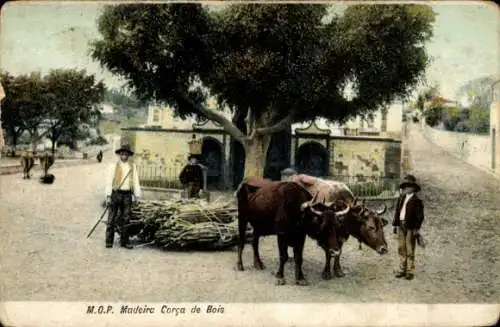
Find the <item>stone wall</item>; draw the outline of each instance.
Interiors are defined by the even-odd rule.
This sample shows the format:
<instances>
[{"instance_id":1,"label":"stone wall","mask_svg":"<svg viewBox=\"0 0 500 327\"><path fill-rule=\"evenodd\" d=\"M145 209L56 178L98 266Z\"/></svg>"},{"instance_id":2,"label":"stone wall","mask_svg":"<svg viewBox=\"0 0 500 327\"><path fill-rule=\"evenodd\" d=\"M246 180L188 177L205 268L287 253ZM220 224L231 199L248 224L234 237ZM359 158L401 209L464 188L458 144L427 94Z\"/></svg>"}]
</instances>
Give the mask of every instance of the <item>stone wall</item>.
<instances>
[{"instance_id":1,"label":"stone wall","mask_svg":"<svg viewBox=\"0 0 500 327\"><path fill-rule=\"evenodd\" d=\"M424 133L431 142L441 147L445 150L455 155L474 166L475 166L484 170L491 170L492 164L492 138L488 135L479 135L468 133L453 132L435 129L423 123L423 129Z\"/></svg>"},{"instance_id":2,"label":"stone wall","mask_svg":"<svg viewBox=\"0 0 500 327\"><path fill-rule=\"evenodd\" d=\"M329 175L358 176L356 175L399 178L401 162L401 141L374 137L343 137L331 136L328 143L326 140L301 138L298 142L298 146L308 142L317 142L323 146L329 145ZM193 131L138 129L124 129L122 139L127 140L135 150L136 154L134 159L138 165L162 166L171 170L175 169L179 171L186 164L189 151L188 141L192 139ZM228 163L230 156L230 136L222 134L208 134L196 133L196 138L200 139L206 137L216 139L224 149L225 169L224 175L228 175L229 171ZM292 164L295 154L295 144L292 140Z\"/></svg>"},{"instance_id":3,"label":"stone wall","mask_svg":"<svg viewBox=\"0 0 500 327\"><path fill-rule=\"evenodd\" d=\"M399 178L400 152L400 143L382 139L378 140L374 138L370 139L365 139L361 138L333 138L330 143L330 175L337 175L356 176L356 175L385 177L391 175L397 175ZM391 165L394 161L395 165Z\"/></svg>"},{"instance_id":4,"label":"stone wall","mask_svg":"<svg viewBox=\"0 0 500 327\"><path fill-rule=\"evenodd\" d=\"M128 141L135 151L134 160L138 166L143 167L152 166L157 167L161 167L164 171L156 173L157 175L175 177L175 180L182 167L188 162L189 150L188 143L192 138L194 133L197 139L209 138L216 141L221 147L223 154L223 171L228 169L228 163L230 155L230 141L229 137L219 133L202 133L185 130L174 130L139 128L123 129L122 141Z\"/></svg>"}]
</instances>

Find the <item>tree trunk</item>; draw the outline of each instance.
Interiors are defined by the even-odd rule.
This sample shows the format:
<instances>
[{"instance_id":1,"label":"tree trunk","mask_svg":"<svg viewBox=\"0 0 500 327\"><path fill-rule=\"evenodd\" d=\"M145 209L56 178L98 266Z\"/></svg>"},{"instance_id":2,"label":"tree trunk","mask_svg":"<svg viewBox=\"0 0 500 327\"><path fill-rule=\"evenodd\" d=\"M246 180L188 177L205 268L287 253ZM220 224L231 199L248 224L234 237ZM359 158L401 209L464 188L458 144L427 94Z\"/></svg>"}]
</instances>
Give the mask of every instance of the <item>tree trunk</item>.
<instances>
[{"instance_id":1,"label":"tree trunk","mask_svg":"<svg viewBox=\"0 0 500 327\"><path fill-rule=\"evenodd\" d=\"M16 149L18 140L18 136L15 130L14 129L14 133L12 135L12 157L15 157Z\"/></svg>"},{"instance_id":2,"label":"tree trunk","mask_svg":"<svg viewBox=\"0 0 500 327\"><path fill-rule=\"evenodd\" d=\"M55 140L51 139L52 145L51 151L53 156L55 155Z\"/></svg>"},{"instance_id":3,"label":"tree trunk","mask_svg":"<svg viewBox=\"0 0 500 327\"><path fill-rule=\"evenodd\" d=\"M259 135L250 140L246 142L245 149L245 161L244 178L252 177L263 178L266 161L267 157L267 153L271 138L271 135Z\"/></svg>"}]
</instances>

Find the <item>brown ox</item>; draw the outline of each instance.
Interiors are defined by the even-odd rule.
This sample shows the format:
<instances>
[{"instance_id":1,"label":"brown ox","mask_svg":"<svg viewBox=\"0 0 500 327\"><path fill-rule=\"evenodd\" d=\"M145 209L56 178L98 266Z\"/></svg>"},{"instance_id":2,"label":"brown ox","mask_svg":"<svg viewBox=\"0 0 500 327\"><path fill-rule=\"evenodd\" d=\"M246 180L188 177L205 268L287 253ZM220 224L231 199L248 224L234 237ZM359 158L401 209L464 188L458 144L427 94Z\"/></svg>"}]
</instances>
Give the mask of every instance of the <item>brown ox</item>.
<instances>
[{"instance_id":1,"label":"brown ox","mask_svg":"<svg viewBox=\"0 0 500 327\"><path fill-rule=\"evenodd\" d=\"M384 204L384 208L378 211L374 211L369 209L364 205L364 201L360 204L350 190L344 183L326 180L306 175L294 175L291 180L305 188L310 194L312 198L311 206L321 203L328 207L346 206L350 209L347 214L339 219L341 223L337 233L340 244L340 248L339 255L334 255L334 276L341 277L345 276L340 265L340 257L342 245L348 238L350 234L361 243L365 244L380 254L386 254L388 251L383 228L387 225L388 221L380 216L386 211L387 207ZM332 276L331 271L331 253L325 250L325 266L322 277L329 280Z\"/></svg>"},{"instance_id":2,"label":"brown ox","mask_svg":"<svg viewBox=\"0 0 500 327\"><path fill-rule=\"evenodd\" d=\"M25 151L21 157L21 165L23 169L23 179L29 179L30 177L30 172L33 167L35 163L35 155L36 154L31 151Z\"/></svg>"},{"instance_id":3,"label":"brown ox","mask_svg":"<svg viewBox=\"0 0 500 327\"><path fill-rule=\"evenodd\" d=\"M273 182L260 179L249 179L242 182L235 193L238 203L238 219L239 235L237 269L243 271L242 254L245 243L245 234L248 222L253 228L253 238L252 242L254 254L254 266L258 269L265 269L259 254L259 236L277 235L280 262L278 271L276 275L278 285L285 285L284 272L284 266L288 258L287 247L292 247L294 252L295 270L295 280L298 285L308 285L302 271L303 251L306 235L314 239L329 253L337 254L340 248L336 235L337 217L346 214L349 208L340 212L334 212L330 210L320 211L326 207L310 205L311 196L305 189L293 182Z\"/></svg>"}]
</instances>

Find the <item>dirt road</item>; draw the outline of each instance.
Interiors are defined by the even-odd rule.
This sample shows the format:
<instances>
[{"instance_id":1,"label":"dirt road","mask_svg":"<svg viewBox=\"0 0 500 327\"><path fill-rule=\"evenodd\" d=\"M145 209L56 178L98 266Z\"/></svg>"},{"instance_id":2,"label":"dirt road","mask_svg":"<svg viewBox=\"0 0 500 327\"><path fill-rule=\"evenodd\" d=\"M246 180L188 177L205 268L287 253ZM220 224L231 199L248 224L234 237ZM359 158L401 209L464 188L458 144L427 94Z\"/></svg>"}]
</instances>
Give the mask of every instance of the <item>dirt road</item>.
<instances>
[{"instance_id":1,"label":"dirt road","mask_svg":"<svg viewBox=\"0 0 500 327\"><path fill-rule=\"evenodd\" d=\"M410 148L413 154L415 173L423 188L422 194L426 207L426 218L423 229L429 246L425 249L417 248L416 263L416 277L412 282L393 278L393 271L397 266L396 241L389 226L386 231L391 253L383 257L365 247L360 252L354 240L350 239L345 246L342 261L346 277L323 281L320 276L323 265L323 253L311 239L306 242L304 270L311 284L308 288L293 285L293 263L287 264L286 276L288 285L276 287L271 272L277 269L277 251L274 236L262 241L262 257L267 270L257 271L253 268L251 247L247 246L244 252L245 272L235 271L236 251L177 253L145 248L130 250L120 248L104 249L104 225L100 226L89 240L85 236L102 211L98 203L102 200L106 165L98 164L54 169L56 180L53 185L42 185L35 179L23 180L21 175L0 176L0 277L0 300L75 301L101 300L128 301L279 302L417 302L421 303L454 302L498 302L500 285L498 248L500 244L500 182L447 154L426 141L412 128L410 132ZM106 154L105 163L112 158L111 154ZM385 217L392 220L390 211Z\"/></svg>"}]
</instances>

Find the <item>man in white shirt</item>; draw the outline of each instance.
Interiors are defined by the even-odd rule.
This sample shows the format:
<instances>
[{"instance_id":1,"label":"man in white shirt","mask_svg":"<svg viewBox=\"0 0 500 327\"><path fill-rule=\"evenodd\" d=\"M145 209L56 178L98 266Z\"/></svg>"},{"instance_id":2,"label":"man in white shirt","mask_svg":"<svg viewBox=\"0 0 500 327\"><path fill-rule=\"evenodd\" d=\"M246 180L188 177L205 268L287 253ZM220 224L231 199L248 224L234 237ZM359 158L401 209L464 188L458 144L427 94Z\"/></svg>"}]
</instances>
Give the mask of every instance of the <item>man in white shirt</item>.
<instances>
[{"instance_id":1,"label":"man in white shirt","mask_svg":"<svg viewBox=\"0 0 500 327\"><path fill-rule=\"evenodd\" d=\"M136 165L128 158L134 154L129 145L125 144L114 152L121 158L111 166L105 189L106 202L110 210L108 218L108 222L106 232L106 248L110 248L113 246L116 223L120 228L120 245L130 250L132 247L129 243L129 237L128 232L125 226L129 221L131 215L132 197L134 196L136 201L140 199L141 195L141 189Z\"/></svg>"},{"instance_id":2,"label":"man in white shirt","mask_svg":"<svg viewBox=\"0 0 500 327\"><path fill-rule=\"evenodd\" d=\"M416 240L419 235L419 231L424 219L424 208L422 200L416 194L421 189L413 175L407 175L399 186L403 190L403 194L399 198L394 217L393 226L398 228L398 251L400 258L400 264L399 271L395 273L397 278L405 277L408 281L414 279L415 261L415 250Z\"/></svg>"}]
</instances>

